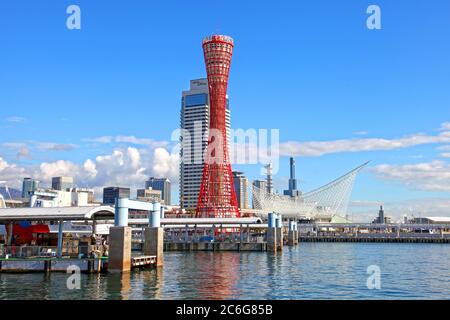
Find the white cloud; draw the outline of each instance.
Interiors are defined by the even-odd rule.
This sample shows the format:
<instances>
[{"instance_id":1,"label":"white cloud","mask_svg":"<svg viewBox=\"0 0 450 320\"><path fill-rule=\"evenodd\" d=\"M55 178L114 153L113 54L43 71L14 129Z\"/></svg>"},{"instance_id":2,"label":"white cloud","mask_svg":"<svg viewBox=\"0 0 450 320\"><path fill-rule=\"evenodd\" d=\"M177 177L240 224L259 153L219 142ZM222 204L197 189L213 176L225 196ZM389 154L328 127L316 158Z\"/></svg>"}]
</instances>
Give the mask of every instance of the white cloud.
<instances>
[{"instance_id":1,"label":"white cloud","mask_svg":"<svg viewBox=\"0 0 450 320\"><path fill-rule=\"evenodd\" d=\"M370 132L366 131L356 131L352 133L355 135L366 135Z\"/></svg>"},{"instance_id":2,"label":"white cloud","mask_svg":"<svg viewBox=\"0 0 450 320\"><path fill-rule=\"evenodd\" d=\"M139 150L129 146L127 149L115 149L110 155L97 156L94 161L90 161L85 162L84 167L89 171L86 171L90 184L96 186L128 186L135 187L142 186L147 176L145 173L147 163L141 161Z\"/></svg>"},{"instance_id":3,"label":"white cloud","mask_svg":"<svg viewBox=\"0 0 450 320\"><path fill-rule=\"evenodd\" d=\"M18 149L28 146L24 143L20 142L4 142L6 143L2 143L2 146L6 148L14 149Z\"/></svg>"},{"instance_id":4,"label":"white cloud","mask_svg":"<svg viewBox=\"0 0 450 320\"><path fill-rule=\"evenodd\" d=\"M441 124L440 130L443 131L450 131L450 122L445 122Z\"/></svg>"},{"instance_id":5,"label":"white cloud","mask_svg":"<svg viewBox=\"0 0 450 320\"><path fill-rule=\"evenodd\" d=\"M166 149L162 148L158 148L154 150L153 161L153 174L157 177L168 177L172 180L177 180L179 169L179 161L180 159L178 154L170 154Z\"/></svg>"},{"instance_id":6,"label":"white cloud","mask_svg":"<svg viewBox=\"0 0 450 320\"><path fill-rule=\"evenodd\" d=\"M5 181L6 181L9 186L12 186L17 187L21 185L21 182L23 178L27 174L25 169L17 166L18 165L8 163L8 162L1 157L0 158L0 180Z\"/></svg>"},{"instance_id":7,"label":"white cloud","mask_svg":"<svg viewBox=\"0 0 450 320\"><path fill-rule=\"evenodd\" d=\"M150 176L165 177L169 178L174 184L178 183L179 165L179 154L170 154L165 148L158 148L154 149L150 148L139 149L132 147L116 148L110 154L100 155L92 159L87 159L80 164L65 160L59 160L52 162L44 162L38 165L22 167L7 162L0 157L0 179L7 181L8 185L12 187L21 188L22 179L25 177L32 177L42 181L44 186L49 185L52 177L57 176L73 176L76 184L80 187L89 187L94 188L98 193L104 186L124 186L133 188L144 188L144 183Z\"/></svg>"},{"instance_id":8,"label":"white cloud","mask_svg":"<svg viewBox=\"0 0 450 320\"><path fill-rule=\"evenodd\" d=\"M137 138L134 136L119 136L115 137L115 142L129 143L139 145L143 145L148 146L153 148L164 147L168 145L168 142L164 141L157 141L152 139L144 138Z\"/></svg>"},{"instance_id":9,"label":"white cloud","mask_svg":"<svg viewBox=\"0 0 450 320\"><path fill-rule=\"evenodd\" d=\"M353 200L349 202L349 207L378 207L383 204L382 202L369 200Z\"/></svg>"},{"instance_id":10,"label":"white cloud","mask_svg":"<svg viewBox=\"0 0 450 320\"><path fill-rule=\"evenodd\" d=\"M42 181L50 181L52 177L59 176L79 176L80 172L80 167L76 164L72 162L64 160L57 160L59 161L49 163L47 162L42 163L39 167L40 168L39 177Z\"/></svg>"},{"instance_id":11,"label":"white cloud","mask_svg":"<svg viewBox=\"0 0 450 320\"><path fill-rule=\"evenodd\" d=\"M70 151L77 147L77 145L73 144L58 143L52 142L43 142L29 141L24 142L8 142L2 143L3 147L11 149L16 149L23 152L24 148L29 149L37 150L42 152L61 151Z\"/></svg>"},{"instance_id":12,"label":"white cloud","mask_svg":"<svg viewBox=\"0 0 450 320\"><path fill-rule=\"evenodd\" d=\"M6 121L12 123L22 123L26 122L26 118L17 116L13 116L6 118Z\"/></svg>"},{"instance_id":13,"label":"white cloud","mask_svg":"<svg viewBox=\"0 0 450 320\"><path fill-rule=\"evenodd\" d=\"M97 176L98 172L95 164L92 160L89 159L85 161L83 165L83 168L86 173L88 179L93 179Z\"/></svg>"},{"instance_id":14,"label":"white cloud","mask_svg":"<svg viewBox=\"0 0 450 320\"><path fill-rule=\"evenodd\" d=\"M98 143L103 144L109 144L114 142L117 143L123 143L139 145L146 146L153 148L164 147L170 144L166 141L157 141L153 139L145 138L138 138L134 136L126 136L120 135L118 136L102 136L94 138L83 139L83 141Z\"/></svg>"},{"instance_id":15,"label":"white cloud","mask_svg":"<svg viewBox=\"0 0 450 320\"><path fill-rule=\"evenodd\" d=\"M23 148L20 148L16 155L16 158L19 159L30 158L31 156L30 150L26 147L21 147Z\"/></svg>"},{"instance_id":16,"label":"white cloud","mask_svg":"<svg viewBox=\"0 0 450 320\"><path fill-rule=\"evenodd\" d=\"M41 142L36 144L37 148L41 151L69 151L73 150L76 146L77 145L71 144L56 143L48 142Z\"/></svg>"},{"instance_id":17,"label":"white cloud","mask_svg":"<svg viewBox=\"0 0 450 320\"><path fill-rule=\"evenodd\" d=\"M380 151L385 150L390 150L406 148L421 145L427 144L450 143L450 131L444 131L437 135L429 135L421 133L395 139L373 138L339 139L341 140L327 141L317 141L305 142L291 141L280 143L280 154L284 156L291 156L318 157L328 154L346 152Z\"/></svg>"},{"instance_id":18,"label":"white cloud","mask_svg":"<svg viewBox=\"0 0 450 320\"><path fill-rule=\"evenodd\" d=\"M450 158L450 152L446 152L448 153L444 153L440 154L441 157L446 158Z\"/></svg>"},{"instance_id":19,"label":"white cloud","mask_svg":"<svg viewBox=\"0 0 450 320\"><path fill-rule=\"evenodd\" d=\"M442 145L444 146L440 146L436 148L436 150L441 151L450 151L450 145Z\"/></svg>"},{"instance_id":20,"label":"white cloud","mask_svg":"<svg viewBox=\"0 0 450 320\"><path fill-rule=\"evenodd\" d=\"M102 136L100 137L84 139L82 140L84 141L97 143L106 144L111 143L113 141L113 137L111 136Z\"/></svg>"},{"instance_id":21,"label":"white cloud","mask_svg":"<svg viewBox=\"0 0 450 320\"><path fill-rule=\"evenodd\" d=\"M411 189L429 191L446 191L450 192L450 165L443 161L434 160L436 161L424 163L400 165L394 165L384 164L376 166L369 170L376 175L380 179L399 182Z\"/></svg>"}]
</instances>

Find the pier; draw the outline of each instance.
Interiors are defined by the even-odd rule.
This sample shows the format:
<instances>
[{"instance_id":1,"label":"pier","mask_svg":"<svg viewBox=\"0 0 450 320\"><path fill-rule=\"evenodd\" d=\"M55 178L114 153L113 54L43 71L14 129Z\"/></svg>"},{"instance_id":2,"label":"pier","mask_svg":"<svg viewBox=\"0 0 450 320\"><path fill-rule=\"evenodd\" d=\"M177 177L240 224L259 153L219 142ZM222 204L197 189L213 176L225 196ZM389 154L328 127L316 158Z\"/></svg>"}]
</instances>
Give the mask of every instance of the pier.
<instances>
[{"instance_id":1,"label":"pier","mask_svg":"<svg viewBox=\"0 0 450 320\"><path fill-rule=\"evenodd\" d=\"M351 223L340 224L322 223L317 223L315 224L299 224L298 226L301 231L299 238L299 242L356 242L379 243L450 243L450 224L399 224Z\"/></svg>"},{"instance_id":2,"label":"pier","mask_svg":"<svg viewBox=\"0 0 450 320\"><path fill-rule=\"evenodd\" d=\"M386 236L379 236L375 237L371 236L353 236L338 235L334 236L301 236L299 239L300 242L353 242L376 243L439 243L443 244L446 243L450 243L450 237L445 237L443 238L439 236L437 237L432 235L420 236L404 236L400 237Z\"/></svg>"}]
</instances>

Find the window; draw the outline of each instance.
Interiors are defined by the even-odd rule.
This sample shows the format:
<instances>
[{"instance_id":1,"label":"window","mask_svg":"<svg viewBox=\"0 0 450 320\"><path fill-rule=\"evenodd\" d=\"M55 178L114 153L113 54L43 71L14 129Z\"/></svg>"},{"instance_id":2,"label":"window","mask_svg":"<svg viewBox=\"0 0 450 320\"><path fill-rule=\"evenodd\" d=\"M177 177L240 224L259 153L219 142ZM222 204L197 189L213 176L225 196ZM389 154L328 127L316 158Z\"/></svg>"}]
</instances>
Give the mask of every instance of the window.
<instances>
[{"instance_id":1,"label":"window","mask_svg":"<svg viewBox=\"0 0 450 320\"><path fill-rule=\"evenodd\" d=\"M207 104L207 94L196 94L194 95L189 95L185 97L185 105L186 107L193 106L203 105Z\"/></svg>"}]
</instances>

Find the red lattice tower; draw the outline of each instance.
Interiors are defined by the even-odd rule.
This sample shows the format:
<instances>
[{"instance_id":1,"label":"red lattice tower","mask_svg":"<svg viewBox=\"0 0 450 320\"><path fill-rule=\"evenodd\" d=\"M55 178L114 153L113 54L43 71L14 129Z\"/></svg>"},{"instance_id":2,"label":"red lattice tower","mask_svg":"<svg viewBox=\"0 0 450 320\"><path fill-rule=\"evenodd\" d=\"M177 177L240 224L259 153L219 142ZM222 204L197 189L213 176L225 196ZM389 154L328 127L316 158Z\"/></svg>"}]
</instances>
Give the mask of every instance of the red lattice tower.
<instances>
[{"instance_id":1,"label":"red lattice tower","mask_svg":"<svg viewBox=\"0 0 450 320\"><path fill-rule=\"evenodd\" d=\"M221 35L214 35L203 39L203 48L208 80L210 103L209 135L204 164L203 175L196 213L197 217L222 218L228 218L240 217L236 194L234 189L232 172L229 157L226 122L226 113L228 77L230 67L233 48L233 38Z\"/></svg>"}]
</instances>

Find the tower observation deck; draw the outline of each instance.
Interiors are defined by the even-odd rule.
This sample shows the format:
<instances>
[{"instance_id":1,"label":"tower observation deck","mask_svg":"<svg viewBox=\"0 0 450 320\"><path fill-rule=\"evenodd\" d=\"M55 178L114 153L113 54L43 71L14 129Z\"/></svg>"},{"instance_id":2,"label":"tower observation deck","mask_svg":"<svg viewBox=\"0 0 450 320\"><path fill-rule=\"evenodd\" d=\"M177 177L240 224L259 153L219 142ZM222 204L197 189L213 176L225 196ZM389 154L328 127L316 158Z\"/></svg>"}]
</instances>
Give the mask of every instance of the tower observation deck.
<instances>
[{"instance_id":1,"label":"tower observation deck","mask_svg":"<svg viewBox=\"0 0 450 320\"><path fill-rule=\"evenodd\" d=\"M226 100L227 94L228 78L234 44L232 37L221 35L213 35L203 39L203 47L207 76L210 99L210 111L209 134L201 185L196 213L197 217L224 218L239 217L240 215L233 183L233 179L229 155L229 151L226 130Z\"/></svg>"}]
</instances>

